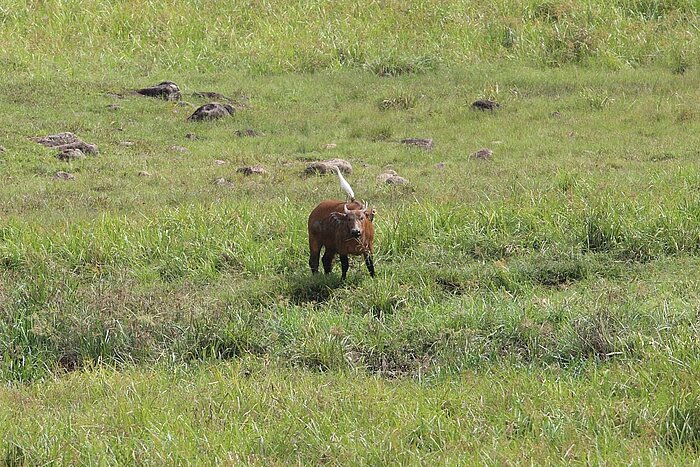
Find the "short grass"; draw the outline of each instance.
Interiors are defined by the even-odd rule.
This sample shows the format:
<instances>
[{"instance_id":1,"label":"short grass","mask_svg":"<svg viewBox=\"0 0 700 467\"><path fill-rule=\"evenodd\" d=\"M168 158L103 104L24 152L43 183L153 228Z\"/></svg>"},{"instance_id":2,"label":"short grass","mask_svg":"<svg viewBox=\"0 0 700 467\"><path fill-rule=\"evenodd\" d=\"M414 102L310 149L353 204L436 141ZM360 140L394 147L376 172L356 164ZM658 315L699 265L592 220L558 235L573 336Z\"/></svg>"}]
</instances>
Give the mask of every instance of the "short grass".
<instances>
[{"instance_id":1,"label":"short grass","mask_svg":"<svg viewBox=\"0 0 700 467\"><path fill-rule=\"evenodd\" d=\"M0 8L0 37L8 44L0 87L0 169L0 454L8 464L69 463L413 463L688 463L695 459L700 431L697 378L700 257L700 74L696 56L697 4L689 2L555 2L492 6L476 19L477 4L370 4L352 17L369 29L352 59L329 46L338 43L317 32L325 16L339 20L333 34L352 42L341 16L359 6L351 2L321 6L309 2L276 7L257 1L237 13L214 1L207 9L190 2L144 3L139 15L130 3L84 2L38 2L29 16L26 1ZM309 160L344 157L355 167L348 179L358 196L377 208L376 279L370 279L359 260L352 261L349 278L311 277L307 264L306 216L319 200L342 197L336 178L303 175ZM67 130L100 147L100 155L65 163L29 138ZM191 124L185 118L202 102L195 91L217 91L249 106L224 121ZM133 96L128 90L171 79L182 87L184 104ZM598 38L591 46L563 44L560 53L546 48L548 34L585 34L584 27ZM410 181L406 186L383 186L375 177L390 167ZM469 106L477 98L494 98L502 104L496 112L477 112ZM434 138L431 152L399 143L405 137ZM256 163L267 167L269 175L246 177L235 169ZM491 160L476 160L469 155L484 146L494 150ZM508 16L513 36L493 33ZM525 37L543 37L542 46L526 47ZM55 180L58 170L74 173L74 181ZM667 31L649 50L650 32ZM249 128L259 136L238 136Z\"/></svg>"}]
</instances>

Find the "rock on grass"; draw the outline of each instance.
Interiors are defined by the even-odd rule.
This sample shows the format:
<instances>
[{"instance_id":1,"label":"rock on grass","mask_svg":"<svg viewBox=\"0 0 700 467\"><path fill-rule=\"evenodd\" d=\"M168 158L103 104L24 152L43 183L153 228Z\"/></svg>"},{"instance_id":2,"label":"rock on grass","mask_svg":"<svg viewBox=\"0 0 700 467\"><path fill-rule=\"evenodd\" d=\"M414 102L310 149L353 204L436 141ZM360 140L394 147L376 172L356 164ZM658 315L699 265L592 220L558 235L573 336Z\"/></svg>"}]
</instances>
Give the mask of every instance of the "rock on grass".
<instances>
[{"instance_id":1,"label":"rock on grass","mask_svg":"<svg viewBox=\"0 0 700 467\"><path fill-rule=\"evenodd\" d=\"M251 137L264 136L264 133L256 131L256 130L249 128L241 130L237 130L235 131L235 135L240 138L247 137Z\"/></svg>"},{"instance_id":2,"label":"rock on grass","mask_svg":"<svg viewBox=\"0 0 700 467\"><path fill-rule=\"evenodd\" d=\"M392 185L400 185L407 184L410 182L406 179L398 175L397 172L391 169L388 169L383 173L377 176L377 181L381 183Z\"/></svg>"},{"instance_id":3,"label":"rock on grass","mask_svg":"<svg viewBox=\"0 0 700 467\"><path fill-rule=\"evenodd\" d=\"M57 159L64 161L70 161L84 158L85 154L79 149L75 148L69 148L63 150L56 155Z\"/></svg>"},{"instance_id":4,"label":"rock on grass","mask_svg":"<svg viewBox=\"0 0 700 467\"><path fill-rule=\"evenodd\" d=\"M484 111L488 110L492 111L500 107L500 104L494 101L485 99L480 99L482 100L477 100L472 103L472 109Z\"/></svg>"},{"instance_id":5,"label":"rock on grass","mask_svg":"<svg viewBox=\"0 0 700 467\"><path fill-rule=\"evenodd\" d=\"M173 81L164 81L156 85L144 88L138 89L135 92L140 95L174 101L180 100L181 96L180 88Z\"/></svg>"},{"instance_id":6,"label":"rock on grass","mask_svg":"<svg viewBox=\"0 0 700 467\"><path fill-rule=\"evenodd\" d=\"M80 140L73 133L69 132L64 132L42 137L33 138L34 141L38 143L47 147L55 147L67 144L73 143Z\"/></svg>"},{"instance_id":7,"label":"rock on grass","mask_svg":"<svg viewBox=\"0 0 700 467\"><path fill-rule=\"evenodd\" d=\"M247 176L254 175L264 175L268 173L268 171L263 167L259 165L254 165L256 166L251 166L241 167L237 169L237 172L243 174Z\"/></svg>"},{"instance_id":8,"label":"rock on grass","mask_svg":"<svg viewBox=\"0 0 700 467\"><path fill-rule=\"evenodd\" d=\"M98 150L97 145L84 142L71 132L64 132L56 134L42 137L33 138L34 141L46 147L58 149L60 151L64 151L70 149L78 149L86 154L97 154Z\"/></svg>"},{"instance_id":9,"label":"rock on grass","mask_svg":"<svg viewBox=\"0 0 700 467\"><path fill-rule=\"evenodd\" d=\"M225 117L231 116L235 113L235 109L230 104L221 104L217 102L205 104L196 109L192 115L187 119L190 121L202 121L219 119Z\"/></svg>"},{"instance_id":10,"label":"rock on grass","mask_svg":"<svg viewBox=\"0 0 700 467\"><path fill-rule=\"evenodd\" d=\"M406 138L401 140L401 143L408 145L415 146L419 147L423 149L429 150L433 148L433 138Z\"/></svg>"},{"instance_id":11,"label":"rock on grass","mask_svg":"<svg viewBox=\"0 0 700 467\"><path fill-rule=\"evenodd\" d=\"M232 188L234 187L234 183L230 181L223 177L220 177L214 180L214 184L220 187L225 188Z\"/></svg>"},{"instance_id":12,"label":"rock on grass","mask_svg":"<svg viewBox=\"0 0 700 467\"><path fill-rule=\"evenodd\" d=\"M472 158L482 160L487 160L491 158L493 154L492 150L488 148L482 148L472 154L471 155Z\"/></svg>"},{"instance_id":13,"label":"rock on grass","mask_svg":"<svg viewBox=\"0 0 700 467\"><path fill-rule=\"evenodd\" d=\"M57 180L59 180L70 181L75 179L75 177L73 174L63 171L57 171L53 178Z\"/></svg>"},{"instance_id":14,"label":"rock on grass","mask_svg":"<svg viewBox=\"0 0 700 467\"><path fill-rule=\"evenodd\" d=\"M211 99L224 102L233 103L235 100L222 94L217 92L205 91L197 91L192 94L194 97L207 99Z\"/></svg>"},{"instance_id":15,"label":"rock on grass","mask_svg":"<svg viewBox=\"0 0 700 467\"><path fill-rule=\"evenodd\" d=\"M330 160L320 161L314 162L308 165L305 171L306 174L327 174L335 172L335 167L338 167L343 174L352 174L352 166L348 161L341 159L332 159Z\"/></svg>"}]
</instances>

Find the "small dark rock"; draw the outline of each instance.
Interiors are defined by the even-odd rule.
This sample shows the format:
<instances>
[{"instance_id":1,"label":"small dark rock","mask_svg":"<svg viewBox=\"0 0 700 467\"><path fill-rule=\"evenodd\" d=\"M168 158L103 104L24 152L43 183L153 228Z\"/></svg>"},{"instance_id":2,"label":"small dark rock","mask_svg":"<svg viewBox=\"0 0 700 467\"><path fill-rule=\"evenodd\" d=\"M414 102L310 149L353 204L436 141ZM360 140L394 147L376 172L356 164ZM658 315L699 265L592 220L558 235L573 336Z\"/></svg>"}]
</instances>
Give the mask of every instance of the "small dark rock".
<instances>
[{"instance_id":1,"label":"small dark rock","mask_svg":"<svg viewBox=\"0 0 700 467\"><path fill-rule=\"evenodd\" d=\"M0 153L5 152L6 150L6 148L2 146L0 146Z\"/></svg>"},{"instance_id":2,"label":"small dark rock","mask_svg":"<svg viewBox=\"0 0 700 467\"><path fill-rule=\"evenodd\" d=\"M335 173L335 167L338 167L341 172L345 174L352 174L352 166L348 161L340 159L330 159L332 160L320 161L311 163L306 169L305 172L307 174L311 174L315 173L320 174L324 174Z\"/></svg>"},{"instance_id":3,"label":"small dark rock","mask_svg":"<svg viewBox=\"0 0 700 467\"><path fill-rule=\"evenodd\" d=\"M247 176L254 175L252 174L263 175L268 173L268 172L265 168L259 165L258 165L253 166L241 167L237 169L237 173L242 173Z\"/></svg>"},{"instance_id":4,"label":"small dark rock","mask_svg":"<svg viewBox=\"0 0 700 467\"><path fill-rule=\"evenodd\" d=\"M139 173L138 171L138 176L143 177L150 177L153 175L147 171L140 171Z\"/></svg>"},{"instance_id":5,"label":"small dark rock","mask_svg":"<svg viewBox=\"0 0 700 467\"><path fill-rule=\"evenodd\" d=\"M54 179L61 180L74 180L75 178L76 177L72 174L67 172L62 171L58 171L54 176Z\"/></svg>"},{"instance_id":6,"label":"small dark rock","mask_svg":"<svg viewBox=\"0 0 700 467\"><path fill-rule=\"evenodd\" d=\"M215 102L211 103L205 104L196 109L192 115L187 119L191 121L200 121L217 119L235 114L235 110L230 104L222 104Z\"/></svg>"},{"instance_id":7,"label":"small dark rock","mask_svg":"<svg viewBox=\"0 0 700 467\"><path fill-rule=\"evenodd\" d=\"M127 147L131 147L135 145L135 143L131 141L123 141L119 143L121 145L119 146Z\"/></svg>"},{"instance_id":8,"label":"small dark rock","mask_svg":"<svg viewBox=\"0 0 700 467\"><path fill-rule=\"evenodd\" d=\"M492 111L500 107L500 104L494 101L490 100L477 100L472 103L472 108L483 111L488 110Z\"/></svg>"},{"instance_id":9,"label":"small dark rock","mask_svg":"<svg viewBox=\"0 0 700 467\"><path fill-rule=\"evenodd\" d=\"M185 138L192 140L197 140L198 138L196 134L192 133L187 133L185 136Z\"/></svg>"},{"instance_id":10,"label":"small dark rock","mask_svg":"<svg viewBox=\"0 0 700 467\"><path fill-rule=\"evenodd\" d=\"M493 154L493 151L487 148L483 148L470 155L473 158L482 160L486 160L490 159Z\"/></svg>"},{"instance_id":11,"label":"small dark rock","mask_svg":"<svg viewBox=\"0 0 700 467\"><path fill-rule=\"evenodd\" d=\"M558 111L554 111L551 115L556 118L560 118L562 114Z\"/></svg>"},{"instance_id":12,"label":"small dark rock","mask_svg":"<svg viewBox=\"0 0 700 467\"><path fill-rule=\"evenodd\" d=\"M252 137L263 136L264 134L253 129L247 128L249 129L240 130L236 130L234 134L238 137Z\"/></svg>"},{"instance_id":13,"label":"small dark rock","mask_svg":"<svg viewBox=\"0 0 700 467\"><path fill-rule=\"evenodd\" d=\"M442 162L435 164L435 168L436 168L440 170L444 169L446 166L446 164Z\"/></svg>"},{"instance_id":14,"label":"small dark rock","mask_svg":"<svg viewBox=\"0 0 700 467\"><path fill-rule=\"evenodd\" d=\"M122 109L120 108L122 107L116 104L111 104L106 107L110 110L115 111Z\"/></svg>"},{"instance_id":15,"label":"small dark rock","mask_svg":"<svg viewBox=\"0 0 700 467\"><path fill-rule=\"evenodd\" d=\"M428 150L432 149L433 145L433 138L428 139L422 138L406 138L401 140L401 143L416 146Z\"/></svg>"},{"instance_id":16,"label":"small dark rock","mask_svg":"<svg viewBox=\"0 0 700 467\"><path fill-rule=\"evenodd\" d=\"M169 100L180 100L181 94L179 87L174 82L168 81L164 81L156 85L136 90L135 92L141 95Z\"/></svg>"},{"instance_id":17,"label":"small dark rock","mask_svg":"<svg viewBox=\"0 0 700 467\"><path fill-rule=\"evenodd\" d=\"M69 148L63 150L56 155L57 159L64 161L70 161L84 158L85 154L80 149L74 148Z\"/></svg>"}]
</instances>

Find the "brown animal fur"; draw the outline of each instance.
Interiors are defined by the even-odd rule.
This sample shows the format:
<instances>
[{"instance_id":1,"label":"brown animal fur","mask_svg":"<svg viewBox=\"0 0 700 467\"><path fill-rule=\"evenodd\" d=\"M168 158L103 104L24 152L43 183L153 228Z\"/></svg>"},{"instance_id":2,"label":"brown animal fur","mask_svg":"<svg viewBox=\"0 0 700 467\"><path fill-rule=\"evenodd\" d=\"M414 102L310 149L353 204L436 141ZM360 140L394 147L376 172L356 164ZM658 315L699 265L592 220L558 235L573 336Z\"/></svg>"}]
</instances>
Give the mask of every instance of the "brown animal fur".
<instances>
[{"instance_id":1,"label":"brown animal fur","mask_svg":"<svg viewBox=\"0 0 700 467\"><path fill-rule=\"evenodd\" d=\"M313 274L318 274L319 260L321 248L326 248L322 260L325 274L329 274L332 270L334 255L339 254L341 263L342 279L345 279L349 264L348 255L362 255L371 277L374 277L375 273L372 256L373 252L374 227L373 221L376 210L372 209L363 210L363 206L355 201L348 203L337 200L327 200L321 202L310 214L308 224L310 254L309 265ZM347 215L344 209L346 205L348 210Z\"/></svg>"}]
</instances>

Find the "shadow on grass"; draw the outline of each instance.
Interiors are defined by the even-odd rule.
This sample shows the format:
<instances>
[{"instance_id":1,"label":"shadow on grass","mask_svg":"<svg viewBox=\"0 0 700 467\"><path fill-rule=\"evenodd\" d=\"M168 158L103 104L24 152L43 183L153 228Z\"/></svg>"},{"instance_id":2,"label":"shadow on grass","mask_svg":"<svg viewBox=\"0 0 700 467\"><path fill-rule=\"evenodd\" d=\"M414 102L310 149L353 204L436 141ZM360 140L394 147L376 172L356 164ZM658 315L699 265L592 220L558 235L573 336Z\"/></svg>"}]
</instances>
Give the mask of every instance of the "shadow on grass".
<instances>
[{"instance_id":1,"label":"shadow on grass","mask_svg":"<svg viewBox=\"0 0 700 467\"><path fill-rule=\"evenodd\" d=\"M311 303L322 303L328 301L331 297L334 289L340 288L347 285L347 282L343 282L338 275L331 274L327 275L320 274L316 275L301 275L290 278L287 285L287 293L291 302L297 305L301 305Z\"/></svg>"}]
</instances>

